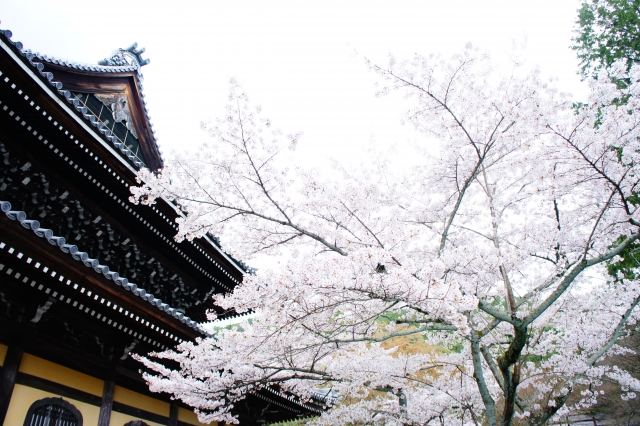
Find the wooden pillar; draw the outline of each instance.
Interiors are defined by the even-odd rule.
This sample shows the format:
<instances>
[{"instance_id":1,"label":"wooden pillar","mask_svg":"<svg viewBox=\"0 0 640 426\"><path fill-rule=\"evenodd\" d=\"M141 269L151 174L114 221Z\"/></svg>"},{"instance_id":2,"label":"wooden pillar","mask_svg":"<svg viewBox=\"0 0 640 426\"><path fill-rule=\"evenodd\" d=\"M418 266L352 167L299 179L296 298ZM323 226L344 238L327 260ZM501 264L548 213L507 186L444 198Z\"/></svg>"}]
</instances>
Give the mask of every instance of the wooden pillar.
<instances>
[{"instance_id":1,"label":"wooden pillar","mask_svg":"<svg viewBox=\"0 0 640 426\"><path fill-rule=\"evenodd\" d=\"M112 369L108 374L104 382L103 392L99 416L98 421L98 426L109 426L113 403L115 386L115 369Z\"/></svg>"},{"instance_id":2,"label":"wooden pillar","mask_svg":"<svg viewBox=\"0 0 640 426\"><path fill-rule=\"evenodd\" d=\"M170 405L170 409L169 420L168 426L177 426L178 424L178 416L179 408L177 404L172 402Z\"/></svg>"},{"instance_id":3,"label":"wooden pillar","mask_svg":"<svg viewBox=\"0 0 640 426\"><path fill-rule=\"evenodd\" d=\"M0 425L3 425L5 420L14 387L22 358L24 350L18 346L13 345L8 348L3 366L2 381L0 384Z\"/></svg>"}]
</instances>

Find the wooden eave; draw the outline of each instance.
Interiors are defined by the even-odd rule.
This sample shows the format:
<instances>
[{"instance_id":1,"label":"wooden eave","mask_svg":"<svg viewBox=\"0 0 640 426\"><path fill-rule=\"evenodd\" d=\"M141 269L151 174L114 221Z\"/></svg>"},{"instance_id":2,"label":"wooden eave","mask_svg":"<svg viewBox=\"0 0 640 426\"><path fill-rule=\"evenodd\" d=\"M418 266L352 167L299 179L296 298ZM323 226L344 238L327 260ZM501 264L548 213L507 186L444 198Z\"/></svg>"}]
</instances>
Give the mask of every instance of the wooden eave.
<instances>
[{"instance_id":1,"label":"wooden eave","mask_svg":"<svg viewBox=\"0 0 640 426\"><path fill-rule=\"evenodd\" d=\"M134 119L144 123L144 134L150 139L151 131L142 103L142 99L137 82L138 77L135 72L108 73L92 71L79 70L50 63L43 62L45 69L49 68L54 75L54 81L60 81L67 90L76 90L72 88L83 86L78 91L85 90L89 93L122 93L121 89L125 89L127 94L132 97L127 99L135 105ZM233 261L223 254L220 248L212 245L201 239L193 242L199 247L223 266L236 281L241 281L243 274L238 268ZM120 170L121 175L126 176L129 185L137 185L134 172L131 166L122 168L122 163L126 163L125 159L118 161L119 155L112 150L105 150L104 147L96 144L95 148L100 151L100 155L112 168ZM163 200L158 200L157 207L164 214L174 220L179 216L174 207ZM151 146L160 163L161 167L163 163L155 143L144 146ZM62 81L68 77L69 87ZM64 74L61 79L57 78L61 70ZM141 128L135 127L141 133ZM76 111L76 116L81 116ZM8 46L15 49L14 46ZM23 62L28 63L25 59Z\"/></svg>"},{"instance_id":2,"label":"wooden eave","mask_svg":"<svg viewBox=\"0 0 640 426\"><path fill-rule=\"evenodd\" d=\"M12 79L20 85L43 110L54 112L56 120L71 133L84 141L109 168L121 176L128 185L136 185L134 167L119 156L99 132L91 127L86 119L65 100L47 80L44 75L47 71L53 75L53 80L66 90L77 87L88 92L126 89L134 101L131 105L136 105L138 119L147 122L142 117L143 112L135 72L110 73L92 72L72 69L44 62L45 73L38 75L38 70L25 57L21 57L15 46L7 45L15 52L22 65L8 57L3 59L3 68L11 73ZM209 282L205 277L198 278L200 265L217 278L226 287L221 291L228 291L242 280L242 271L214 245L203 240L197 240L191 243L183 242L178 245L193 261L187 261L174 254L169 253L164 257L167 262L191 272L184 275L196 277L196 282ZM161 212L173 221L178 215L173 206L160 200L152 209L142 206L132 206L147 221L168 237L175 235L175 229L159 216L157 212ZM128 190L118 189L114 178L95 162L79 159L85 154L81 148L70 144L65 151L77 153L75 160L110 187L115 192L120 192L121 198L128 199ZM25 117L46 123L45 119L32 111L24 111ZM142 238L150 242L158 237L142 230ZM207 255L216 262L220 267L213 266ZM0 58L7 54L0 48ZM160 241L157 246L162 247L164 243ZM217 269L222 268L229 276ZM156 247L156 242L147 245ZM48 86L49 94L43 89ZM209 288L213 283L208 283Z\"/></svg>"},{"instance_id":3,"label":"wooden eave","mask_svg":"<svg viewBox=\"0 0 640 426\"><path fill-rule=\"evenodd\" d=\"M128 188L116 180L105 168L89 157L83 149L71 142L66 142L66 136L58 130L60 135L56 135L57 125L70 130L68 132L88 142L95 141L96 135L82 127L75 118L60 110L59 104L41 91L37 84L22 72L10 60L2 64L3 78L11 75L11 82L18 85L24 93L29 93L29 100L41 105L40 111L29 109L29 104L14 93L1 91L5 105L7 101L20 117L38 129L39 133L58 145L60 141L64 141L64 153L109 187L111 191L125 201L129 195ZM18 123L11 120L2 128L1 133L10 140L21 140L21 145L15 148L20 150L22 155L37 162L48 175L60 181L66 181L65 173L72 177L77 172L56 155L52 156L48 149L29 131ZM105 194L95 190L87 180L77 179L72 182L69 189L77 194L87 194L81 198L94 209L98 211L113 224L117 227L125 213L119 205L108 206L115 203ZM134 223L126 229L120 229L138 239L141 246L149 248L153 255L171 265L189 282L195 271L187 272L191 268L187 262L164 254L162 250L154 249L164 247L162 243L149 244L157 237L144 227ZM124 162L117 158L100 143L91 143L91 148L109 167L126 180L129 185L135 185L135 174ZM152 212L144 206L134 206L141 216L152 216ZM38 112L48 111L48 118L53 113L58 124L55 126ZM165 223L163 230L168 233L171 226ZM161 314L171 318L169 314Z\"/></svg>"},{"instance_id":4,"label":"wooden eave","mask_svg":"<svg viewBox=\"0 0 640 426\"><path fill-rule=\"evenodd\" d=\"M0 231L7 241L13 245L15 249L35 259L42 259L51 265L55 265L56 275L72 278L74 283L85 286L94 293L114 302L132 312L139 313L140 317L151 319L163 324L166 329L174 331L183 339L192 340L200 334L175 318L164 314L154 306L148 303L144 303L139 297L121 287L116 286L98 273L86 267L80 262L71 262L67 255L53 246L35 236L29 231L21 227L20 224L5 217L0 217Z\"/></svg>"}]
</instances>

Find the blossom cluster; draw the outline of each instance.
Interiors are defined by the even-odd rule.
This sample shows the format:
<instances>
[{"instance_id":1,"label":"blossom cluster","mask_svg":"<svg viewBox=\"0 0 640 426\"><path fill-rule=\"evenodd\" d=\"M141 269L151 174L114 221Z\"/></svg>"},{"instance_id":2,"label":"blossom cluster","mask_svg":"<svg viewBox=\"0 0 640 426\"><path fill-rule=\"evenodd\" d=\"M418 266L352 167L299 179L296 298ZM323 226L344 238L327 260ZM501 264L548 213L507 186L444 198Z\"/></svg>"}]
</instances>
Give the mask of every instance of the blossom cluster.
<instances>
[{"instance_id":1,"label":"blossom cluster","mask_svg":"<svg viewBox=\"0 0 640 426\"><path fill-rule=\"evenodd\" d=\"M159 173L140 172L140 187L132 188L132 201L149 204L162 197L175 201L183 216L176 239L193 239L210 232L220 236L224 250L247 260L258 253L274 256L273 268L245 278L232 294L215 296L215 303L229 311L254 313L251 318L219 331L215 337L181 344L174 350L137 358L155 373L145 376L152 390L166 392L196 408L201 420L234 423L233 404L265 386L275 386L310 403L321 388L337 391L338 400L325 403L327 411L315 421L319 424L468 424L511 424L523 419L534 425L597 402L597 387L605 380L618 382L630 399L640 390L640 383L626 371L600 364L607 354L622 351L615 343L638 319L640 288L636 282L611 279L604 265L615 260L640 237L637 201L640 152L640 68L619 64L590 82L589 101L577 105L534 72L525 72L516 67L510 76L497 75L488 59L471 47L450 59L417 56L404 64L391 60L387 67L368 64L380 77L379 94L400 90L412 105L404 119L426 138L412 147L420 165L394 169L392 162L377 158L344 172L339 179L289 165L286 155L300 137L277 132L250 102L237 84L232 84L227 117L203 125L213 139L195 155L179 155ZM163 365L165 358L179 362L180 368L171 370Z\"/></svg>"}]
</instances>

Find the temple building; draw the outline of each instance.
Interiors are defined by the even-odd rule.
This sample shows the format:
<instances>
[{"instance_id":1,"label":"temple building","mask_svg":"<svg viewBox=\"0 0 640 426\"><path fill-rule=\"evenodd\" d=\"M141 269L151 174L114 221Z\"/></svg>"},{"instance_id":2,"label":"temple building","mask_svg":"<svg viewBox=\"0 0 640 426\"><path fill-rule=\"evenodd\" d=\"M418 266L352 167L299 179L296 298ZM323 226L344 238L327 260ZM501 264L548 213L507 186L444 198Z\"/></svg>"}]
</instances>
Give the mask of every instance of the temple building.
<instances>
[{"instance_id":1,"label":"temple building","mask_svg":"<svg viewBox=\"0 0 640 426\"><path fill-rule=\"evenodd\" d=\"M0 425L59 426L106 425L200 425L191 408L165 394L151 393L141 375L142 365L130 357L132 353L145 354L209 335L200 324L206 321L206 310L215 309L211 295L230 291L241 282L246 266L223 252L214 236L176 243L173 238L177 230L175 220L181 213L168 199L151 206L134 205L127 200L138 169L159 170L164 164L151 126L142 89L141 68L149 62L135 46L120 50L96 65L79 64L34 53L12 40L10 31L0 30L0 378ZM274 389L263 389L236 407L242 424L262 424L304 417L320 412L320 406L305 404Z\"/></svg>"}]
</instances>

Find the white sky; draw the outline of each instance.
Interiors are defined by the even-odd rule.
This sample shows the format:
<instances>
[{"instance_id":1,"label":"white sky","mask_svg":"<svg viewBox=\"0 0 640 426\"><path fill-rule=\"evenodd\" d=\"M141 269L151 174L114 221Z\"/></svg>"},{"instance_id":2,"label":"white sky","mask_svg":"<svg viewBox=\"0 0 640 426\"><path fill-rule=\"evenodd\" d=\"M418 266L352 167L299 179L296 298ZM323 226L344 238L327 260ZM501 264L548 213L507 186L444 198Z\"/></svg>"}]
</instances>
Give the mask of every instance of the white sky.
<instances>
[{"instance_id":1,"label":"white sky","mask_svg":"<svg viewBox=\"0 0 640 426\"><path fill-rule=\"evenodd\" d=\"M557 77L561 89L583 98L585 90L577 75L577 58L569 48L579 0L519 0L327 1L220 1L112 0L105 2L70 0L0 0L0 28L12 30L15 40L22 41L25 47L49 55L81 62L95 63L119 47L126 47L135 41L148 50L143 56L152 60L143 68L145 93L157 137L165 156L172 150L194 147L208 137L200 130L199 123L203 118L219 115L226 102L229 77L237 78L254 103L262 105L265 116L286 133L300 131L304 133L298 149L310 163L322 161L323 157L352 158L372 140L385 144L420 138L409 126L400 126L400 116L405 106L399 97L374 98L375 76L367 70L362 60L353 55L354 50L384 65L390 51L400 60L417 53L426 55L433 52L451 53L459 51L469 41L496 57L511 50L513 41L527 40L526 56L528 65L539 65L544 75Z\"/></svg>"}]
</instances>

